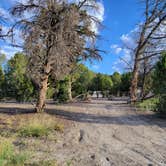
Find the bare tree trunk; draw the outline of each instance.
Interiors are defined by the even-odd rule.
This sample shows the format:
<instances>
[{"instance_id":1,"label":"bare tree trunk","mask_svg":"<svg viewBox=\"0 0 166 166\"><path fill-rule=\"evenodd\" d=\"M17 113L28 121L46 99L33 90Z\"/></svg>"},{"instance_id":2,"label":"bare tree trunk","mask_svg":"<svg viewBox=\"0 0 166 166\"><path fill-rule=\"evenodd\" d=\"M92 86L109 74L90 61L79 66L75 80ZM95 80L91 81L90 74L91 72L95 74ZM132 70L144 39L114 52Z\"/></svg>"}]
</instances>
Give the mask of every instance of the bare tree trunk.
<instances>
[{"instance_id":1,"label":"bare tree trunk","mask_svg":"<svg viewBox=\"0 0 166 166\"><path fill-rule=\"evenodd\" d=\"M130 90L131 102L136 102L137 98L137 92L138 78L138 74L139 66L137 58L136 57L134 65L133 74L131 85Z\"/></svg>"},{"instance_id":2,"label":"bare tree trunk","mask_svg":"<svg viewBox=\"0 0 166 166\"><path fill-rule=\"evenodd\" d=\"M73 100L72 95L72 81L70 76L69 78L68 85L68 89L69 101L72 101Z\"/></svg>"},{"instance_id":3,"label":"bare tree trunk","mask_svg":"<svg viewBox=\"0 0 166 166\"><path fill-rule=\"evenodd\" d=\"M36 112L39 113L43 112L44 111L46 96L47 90L48 80L48 76L49 75L45 76L46 77L42 80L40 89L39 90L39 95L38 100L36 106Z\"/></svg>"},{"instance_id":4,"label":"bare tree trunk","mask_svg":"<svg viewBox=\"0 0 166 166\"><path fill-rule=\"evenodd\" d=\"M146 83L145 82L146 80L147 68L148 59L144 59L143 64L143 73L142 78L143 76L142 81L141 93L140 97L141 95L141 100L144 100L145 94L145 88L146 84L145 86Z\"/></svg>"}]
</instances>

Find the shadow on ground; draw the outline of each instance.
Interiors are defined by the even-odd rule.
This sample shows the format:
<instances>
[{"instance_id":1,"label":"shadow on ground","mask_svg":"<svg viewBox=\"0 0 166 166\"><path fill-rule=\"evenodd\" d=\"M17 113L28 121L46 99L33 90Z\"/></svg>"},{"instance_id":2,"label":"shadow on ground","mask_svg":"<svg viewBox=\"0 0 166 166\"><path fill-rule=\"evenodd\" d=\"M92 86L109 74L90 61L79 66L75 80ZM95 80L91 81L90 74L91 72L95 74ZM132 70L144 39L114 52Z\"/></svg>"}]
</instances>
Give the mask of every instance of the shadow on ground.
<instances>
[{"instance_id":1,"label":"shadow on ground","mask_svg":"<svg viewBox=\"0 0 166 166\"><path fill-rule=\"evenodd\" d=\"M45 112L49 114L54 115L59 118L73 121L77 122L86 123L105 124L112 124L127 125L136 126L143 125L147 126L150 125L154 126L155 125L159 126L163 128L166 128L166 121L163 119L158 118L155 114L140 114L138 113L122 115L117 116L109 115L103 115L93 114L78 112L74 112L63 110L50 109L46 109L46 111ZM30 108L23 108L13 107L13 108L5 106L6 107L1 106L0 109L0 113L3 114L13 115L20 114L25 114L34 113L34 109Z\"/></svg>"}]
</instances>

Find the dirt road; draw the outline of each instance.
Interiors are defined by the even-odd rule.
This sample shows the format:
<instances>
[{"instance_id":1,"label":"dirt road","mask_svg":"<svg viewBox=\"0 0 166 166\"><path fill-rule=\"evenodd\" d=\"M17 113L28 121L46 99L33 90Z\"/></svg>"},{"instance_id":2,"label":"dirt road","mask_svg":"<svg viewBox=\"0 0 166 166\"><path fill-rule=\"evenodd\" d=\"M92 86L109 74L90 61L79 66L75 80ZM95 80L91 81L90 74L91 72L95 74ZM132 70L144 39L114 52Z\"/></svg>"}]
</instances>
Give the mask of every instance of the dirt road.
<instances>
[{"instance_id":1,"label":"dirt road","mask_svg":"<svg viewBox=\"0 0 166 166\"><path fill-rule=\"evenodd\" d=\"M37 148L34 148L35 160L38 158L43 160L48 159L53 159L57 160L60 166L116 166L166 166L166 120L159 119L151 112L145 112L137 111L122 101L99 101L95 100L90 103L78 103L62 105L57 105L51 104L47 105L47 113L48 113L69 124L65 129L64 134L57 134L57 143L44 140L38 140ZM0 111L8 107L6 110L10 111L14 110L18 111L24 108L30 108L30 105L23 105L17 104L15 105L5 104L1 106ZM35 140L28 139L33 149L33 140L36 145ZM11 107L11 110L7 109Z\"/></svg>"},{"instance_id":2,"label":"dirt road","mask_svg":"<svg viewBox=\"0 0 166 166\"><path fill-rule=\"evenodd\" d=\"M166 165L166 121L155 117L152 113L144 113L138 112L126 104L121 101L116 102L106 101L94 101L89 104L75 104L63 106L57 106L57 110L58 109L62 111L53 111L54 113L62 118L74 121L73 127L66 131L61 142L57 143L55 156L62 165L64 161L71 161L72 165L77 166L135 166L158 165L162 166Z\"/></svg>"}]
</instances>

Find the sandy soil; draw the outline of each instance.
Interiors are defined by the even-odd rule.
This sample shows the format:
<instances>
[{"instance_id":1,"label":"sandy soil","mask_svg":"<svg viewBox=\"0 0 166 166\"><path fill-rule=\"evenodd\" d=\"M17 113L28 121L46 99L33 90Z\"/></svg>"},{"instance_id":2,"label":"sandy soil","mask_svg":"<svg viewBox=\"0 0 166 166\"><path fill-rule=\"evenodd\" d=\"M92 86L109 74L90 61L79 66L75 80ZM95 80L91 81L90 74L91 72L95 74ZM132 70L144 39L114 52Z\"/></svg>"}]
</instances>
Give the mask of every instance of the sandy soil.
<instances>
[{"instance_id":1,"label":"sandy soil","mask_svg":"<svg viewBox=\"0 0 166 166\"><path fill-rule=\"evenodd\" d=\"M166 166L166 120L159 119L151 112L142 112L135 110L132 106L127 105L125 101L97 101L94 100L90 103L78 103L62 105L58 105L56 106L52 104L47 105L47 113L51 114L68 123L70 123L70 127L66 127L64 133L57 135L58 139L57 143L44 141L39 143L38 148L35 153L40 159L56 159L60 166L66 165L81 166L153 166ZM5 106L9 108L10 104L0 104L0 111L2 111ZM12 106L18 111L20 111L20 105L16 105ZM33 107L28 105L21 106L25 109Z\"/></svg>"}]
</instances>

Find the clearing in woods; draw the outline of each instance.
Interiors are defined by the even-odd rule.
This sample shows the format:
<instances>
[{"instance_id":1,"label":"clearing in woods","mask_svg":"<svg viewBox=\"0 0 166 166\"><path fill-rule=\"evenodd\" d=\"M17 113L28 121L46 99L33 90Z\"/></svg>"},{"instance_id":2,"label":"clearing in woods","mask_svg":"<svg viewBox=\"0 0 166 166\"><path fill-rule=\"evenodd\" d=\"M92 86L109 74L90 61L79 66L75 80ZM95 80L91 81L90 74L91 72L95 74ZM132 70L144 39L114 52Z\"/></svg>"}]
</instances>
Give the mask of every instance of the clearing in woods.
<instances>
[{"instance_id":1,"label":"clearing in woods","mask_svg":"<svg viewBox=\"0 0 166 166\"><path fill-rule=\"evenodd\" d=\"M124 166L128 165L135 166L143 166L147 165L162 166L166 165L166 121L158 118L151 112L141 112L136 110L124 101L112 101L94 100L89 103L76 103L60 105L47 104L47 113L56 118L56 120L61 121L65 127L64 132L56 135L57 139L57 143L44 139L38 139L38 148L33 148L34 139L29 139L28 145L32 145L31 148L35 155L34 160L56 159L57 163L60 165L66 165L66 163L76 166ZM6 118L13 118L19 115L24 119L27 114L21 113L21 111L30 111L33 105L27 104L17 104L9 103L7 104L0 104L0 117L6 116ZM32 117L33 113L28 115Z\"/></svg>"}]
</instances>

